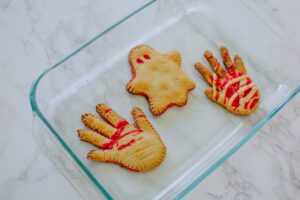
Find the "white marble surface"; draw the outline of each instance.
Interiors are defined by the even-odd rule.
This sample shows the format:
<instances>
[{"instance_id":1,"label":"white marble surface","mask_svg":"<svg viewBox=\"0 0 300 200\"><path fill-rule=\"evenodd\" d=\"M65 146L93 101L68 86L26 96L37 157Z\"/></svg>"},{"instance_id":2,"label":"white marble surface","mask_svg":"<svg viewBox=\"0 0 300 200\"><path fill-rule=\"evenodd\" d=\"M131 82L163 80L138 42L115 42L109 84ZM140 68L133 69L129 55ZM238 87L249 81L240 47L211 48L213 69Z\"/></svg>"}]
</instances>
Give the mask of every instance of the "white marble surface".
<instances>
[{"instance_id":1,"label":"white marble surface","mask_svg":"<svg viewBox=\"0 0 300 200\"><path fill-rule=\"evenodd\" d=\"M63 0L48 1L26 0L21 1L5 0L0 0L0 100L1 126L0 143L0 199L81 199L78 194L45 156L41 153L32 136L32 114L29 104L28 95L30 86L35 77L50 65L71 51L77 48L86 40L133 9L132 5L141 5L144 1L138 0L125 1L79 1ZM189 194L185 197L188 199L300 199L300 97L298 96L276 116L249 142ZM263 7L268 15L276 19L276 20L290 37L290 42L294 43L295 47L300 48L300 25L298 21L300 17L300 3L296 0L284 1L274 0L252 1ZM109 11L114 8L114 13Z\"/></svg>"}]
</instances>

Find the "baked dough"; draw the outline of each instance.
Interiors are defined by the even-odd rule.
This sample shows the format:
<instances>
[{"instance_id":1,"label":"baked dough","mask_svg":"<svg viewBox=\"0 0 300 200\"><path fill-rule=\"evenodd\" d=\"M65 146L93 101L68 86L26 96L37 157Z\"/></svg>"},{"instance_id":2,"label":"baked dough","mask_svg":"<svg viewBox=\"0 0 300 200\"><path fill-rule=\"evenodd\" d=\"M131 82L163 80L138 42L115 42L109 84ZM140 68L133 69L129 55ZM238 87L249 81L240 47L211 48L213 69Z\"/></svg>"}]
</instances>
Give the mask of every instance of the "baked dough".
<instances>
[{"instance_id":1,"label":"baked dough","mask_svg":"<svg viewBox=\"0 0 300 200\"><path fill-rule=\"evenodd\" d=\"M127 91L132 94L145 96L148 100L152 114L156 116L160 115L170 107L174 105L179 106L184 106L188 100L188 92L196 87L195 86L194 82L188 78L181 68L181 57L179 51L172 51L165 53L158 52L149 46L147 45L138 45L131 50L129 54L129 61L132 72L132 78L127 85Z\"/></svg>"},{"instance_id":2,"label":"baked dough","mask_svg":"<svg viewBox=\"0 0 300 200\"><path fill-rule=\"evenodd\" d=\"M87 158L91 160L102 162L111 162L133 171L140 172L149 170L154 168L161 164L166 155L166 148L159 135L148 120L141 109L135 107L132 111L132 115L135 121L135 124L130 124L118 114L110 108L104 104L98 104L95 109L104 120L100 119L91 113L83 114L81 118L84 125L91 129L78 130L78 135L81 140L92 144L100 148L99 150L93 150L89 152Z\"/></svg>"},{"instance_id":3,"label":"baked dough","mask_svg":"<svg viewBox=\"0 0 300 200\"><path fill-rule=\"evenodd\" d=\"M209 99L224 107L229 111L239 115L248 115L252 113L258 107L260 98L260 93L257 87L253 82L247 73L244 63L239 55L234 56L234 63L231 59L226 47L221 47L220 50L221 55L226 68L223 68L216 59L211 52L207 51L204 53L204 57L206 58L214 72L214 73L207 69L204 65L200 63L196 63L195 66L196 70L201 74L206 81L211 87L206 89L205 93Z\"/></svg>"}]
</instances>

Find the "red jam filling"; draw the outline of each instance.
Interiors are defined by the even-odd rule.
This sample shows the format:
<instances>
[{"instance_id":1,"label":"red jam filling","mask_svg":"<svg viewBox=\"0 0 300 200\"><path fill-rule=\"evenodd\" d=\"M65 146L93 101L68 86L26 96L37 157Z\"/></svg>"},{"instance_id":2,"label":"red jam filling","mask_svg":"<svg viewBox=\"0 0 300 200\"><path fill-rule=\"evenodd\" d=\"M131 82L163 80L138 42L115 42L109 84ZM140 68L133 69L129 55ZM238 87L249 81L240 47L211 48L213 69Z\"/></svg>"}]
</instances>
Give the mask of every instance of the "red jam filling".
<instances>
[{"instance_id":1,"label":"red jam filling","mask_svg":"<svg viewBox=\"0 0 300 200\"><path fill-rule=\"evenodd\" d=\"M116 140L120 138L121 134L122 131L123 133L123 129L124 130L126 126L121 126L123 127L118 128L114 134L113 134L111 138L112 140Z\"/></svg>"},{"instance_id":2,"label":"red jam filling","mask_svg":"<svg viewBox=\"0 0 300 200\"><path fill-rule=\"evenodd\" d=\"M118 149L119 150L125 149L125 148L130 146L135 143L135 141L133 138L131 141L126 144L121 145Z\"/></svg>"},{"instance_id":3,"label":"red jam filling","mask_svg":"<svg viewBox=\"0 0 300 200\"><path fill-rule=\"evenodd\" d=\"M105 113L107 113L113 110L109 108L110 109L105 110Z\"/></svg>"},{"instance_id":4,"label":"red jam filling","mask_svg":"<svg viewBox=\"0 0 300 200\"><path fill-rule=\"evenodd\" d=\"M228 98L230 98L237 90L238 92L239 86L239 82L235 82L237 83L232 84L227 88L226 95L224 95Z\"/></svg>"},{"instance_id":5,"label":"red jam filling","mask_svg":"<svg viewBox=\"0 0 300 200\"><path fill-rule=\"evenodd\" d=\"M144 58L148 60L150 59L150 56L146 54L145 56L144 54Z\"/></svg>"},{"instance_id":6,"label":"red jam filling","mask_svg":"<svg viewBox=\"0 0 300 200\"><path fill-rule=\"evenodd\" d=\"M228 82L233 79L241 76L245 74L243 72L239 72L235 70L229 70L228 72L228 76L221 78L217 77L216 81L215 79L215 84L218 90L221 91L222 91ZM225 96L225 104L228 99L240 89L240 81L239 81L228 86L227 89ZM232 105L236 110L239 106L239 104L240 98L247 96L250 92L251 92L252 88L249 88L242 94L241 95L236 97L232 103ZM250 110L251 109L257 104L258 100L253 100L253 101L250 106ZM252 82L251 79L248 78L245 84L246 85L251 83ZM213 83L213 78L214 77L210 76L210 79ZM245 105L246 109L249 103L248 101ZM216 99L220 98L219 97L217 94ZM257 93L256 93L253 98L257 96Z\"/></svg>"},{"instance_id":7,"label":"red jam filling","mask_svg":"<svg viewBox=\"0 0 300 200\"><path fill-rule=\"evenodd\" d=\"M246 96L251 92L252 88L247 89L245 92L244 90L244 96L243 94L244 98Z\"/></svg>"},{"instance_id":8,"label":"red jam filling","mask_svg":"<svg viewBox=\"0 0 300 200\"><path fill-rule=\"evenodd\" d=\"M250 109L253 109L257 103L258 102L258 98L257 98L253 100L250 106Z\"/></svg>"},{"instance_id":9,"label":"red jam filling","mask_svg":"<svg viewBox=\"0 0 300 200\"><path fill-rule=\"evenodd\" d=\"M136 129L137 130L132 130L127 132L122 135L121 134L124 130L128 124L128 122L124 120L124 121L119 122L118 126L117 124L117 129L115 133L112 136L110 141L104 144L103 145L103 149L108 150L113 149L113 146L116 144L118 147L118 141L124 137L130 134L134 134L134 133L138 134L142 132L142 130ZM119 150L125 149L126 148L130 146L135 143L135 140L133 138L129 143L121 145L118 149Z\"/></svg>"},{"instance_id":10,"label":"red jam filling","mask_svg":"<svg viewBox=\"0 0 300 200\"><path fill-rule=\"evenodd\" d=\"M239 107L240 96L237 96L233 102L232 103L232 107L237 108Z\"/></svg>"},{"instance_id":11,"label":"red jam filling","mask_svg":"<svg viewBox=\"0 0 300 200\"><path fill-rule=\"evenodd\" d=\"M144 62L142 59L138 58L137 58L136 62L139 64L143 64Z\"/></svg>"},{"instance_id":12,"label":"red jam filling","mask_svg":"<svg viewBox=\"0 0 300 200\"><path fill-rule=\"evenodd\" d=\"M126 120L124 120L120 122L116 125L117 130L118 129L129 124L128 123Z\"/></svg>"}]
</instances>

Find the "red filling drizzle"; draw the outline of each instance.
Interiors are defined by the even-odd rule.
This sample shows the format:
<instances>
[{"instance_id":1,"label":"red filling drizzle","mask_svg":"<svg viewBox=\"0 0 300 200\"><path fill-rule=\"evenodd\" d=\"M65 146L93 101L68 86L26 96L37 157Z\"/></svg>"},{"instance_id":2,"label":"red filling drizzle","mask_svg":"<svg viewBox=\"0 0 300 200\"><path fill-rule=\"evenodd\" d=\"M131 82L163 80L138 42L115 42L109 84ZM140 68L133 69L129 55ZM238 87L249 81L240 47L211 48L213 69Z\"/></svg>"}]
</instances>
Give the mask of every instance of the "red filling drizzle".
<instances>
[{"instance_id":1,"label":"red filling drizzle","mask_svg":"<svg viewBox=\"0 0 300 200\"><path fill-rule=\"evenodd\" d=\"M220 98L219 97L219 93L216 93L216 99Z\"/></svg>"},{"instance_id":2,"label":"red filling drizzle","mask_svg":"<svg viewBox=\"0 0 300 200\"><path fill-rule=\"evenodd\" d=\"M247 109L250 102L249 100L248 102L246 102L244 107Z\"/></svg>"},{"instance_id":3,"label":"red filling drizzle","mask_svg":"<svg viewBox=\"0 0 300 200\"><path fill-rule=\"evenodd\" d=\"M113 148L113 145L118 141L112 140L108 142L103 144L103 149L107 150L106 149L108 150Z\"/></svg>"},{"instance_id":4,"label":"red filling drizzle","mask_svg":"<svg viewBox=\"0 0 300 200\"><path fill-rule=\"evenodd\" d=\"M228 70L228 76L227 76L223 78L217 77L215 81L215 84L218 90L221 91L223 90L225 86L228 82L229 81L233 79L241 76L245 74L244 72L239 72L236 70ZM225 96L225 102L235 93L240 89L240 82L241 81L237 82L228 86ZM239 106L239 102L241 98L246 96L251 92L252 88L252 87L244 91L241 95L236 97L234 101L232 103L232 108L233 106L236 110ZM254 99L251 104L249 109L253 109L258 102L258 93L256 92L252 99ZM253 81L249 78L245 79L247 80L245 84L246 85L250 84ZM245 108L248 108L250 101L249 101L245 103ZM213 76L211 75L210 74L209 78L212 83L213 81ZM216 97L217 101L219 97L218 93L217 92Z\"/></svg>"},{"instance_id":5,"label":"red filling drizzle","mask_svg":"<svg viewBox=\"0 0 300 200\"><path fill-rule=\"evenodd\" d=\"M258 97L258 92L256 92L254 96L251 98L257 98L253 100L250 106L250 109L253 109L258 102L260 100L256 97Z\"/></svg>"},{"instance_id":6,"label":"red filling drizzle","mask_svg":"<svg viewBox=\"0 0 300 200\"><path fill-rule=\"evenodd\" d=\"M122 135L121 134L124 130L128 124L128 122L124 120L118 123L116 132L113 134L110 141L103 144L103 149L108 150L113 149L113 146L116 144L118 147L118 141L124 137L130 134L134 134L134 133L138 134L142 132L142 130L136 129L137 130L132 130L127 132ZM135 140L133 138L129 143L121 145L118 149L119 150L125 149L125 148L130 146L135 143Z\"/></svg>"},{"instance_id":7,"label":"red filling drizzle","mask_svg":"<svg viewBox=\"0 0 300 200\"><path fill-rule=\"evenodd\" d=\"M113 110L111 109L107 109L106 111L105 109L105 113L107 113Z\"/></svg>"},{"instance_id":8,"label":"red filling drizzle","mask_svg":"<svg viewBox=\"0 0 300 200\"><path fill-rule=\"evenodd\" d=\"M211 74L209 77L211 82L213 82L213 78Z\"/></svg>"},{"instance_id":9,"label":"red filling drizzle","mask_svg":"<svg viewBox=\"0 0 300 200\"><path fill-rule=\"evenodd\" d=\"M239 88L239 82L235 82L237 83L232 84L227 88L226 95L224 95L228 98L230 98Z\"/></svg>"},{"instance_id":10,"label":"red filling drizzle","mask_svg":"<svg viewBox=\"0 0 300 200\"><path fill-rule=\"evenodd\" d=\"M247 84L248 84L252 82L251 79L247 79L246 85Z\"/></svg>"},{"instance_id":11,"label":"red filling drizzle","mask_svg":"<svg viewBox=\"0 0 300 200\"><path fill-rule=\"evenodd\" d=\"M256 99L254 99L251 104L250 107L250 109L253 109L257 103L258 102L258 98Z\"/></svg>"},{"instance_id":12,"label":"red filling drizzle","mask_svg":"<svg viewBox=\"0 0 300 200\"><path fill-rule=\"evenodd\" d=\"M223 88L224 88L226 84L231 78L222 79L218 78L217 78L215 84L216 82L216 87L221 90L223 90Z\"/></svg>"},{"instance_id":13,"label":"red filling drizzle","mask_svg":"<svg viewBox=\"0 0 300 200\"><path fill-rule=\"evenodd\" d=\"M232 105L235 109L239 107L240 96L237 96L233 102L232 101Z\"/></svg>"},{"instance_id":14,"label":"red filling drizzle","mask_svg":"<svg viewBox=\"0 0 300 200\"><path fill-rule=\"evenodd\" d=\"M254 99L256 100L253 100L250 106L250 109L253 109L256 104L257 104L258 100L259 99ZM251 101L249 101L245 103L245 108L248 108L249 104ZM256 92L254 96L253 95L252 100L253 98L257 98L258 97L258 93Z\"/></svg>"},{"instance_id":15,"label":"red filling drizzle","mask_svg":"<svg viewBox=\"0 0 300 200\"><path fill-rule=\"evenodd\" d=\"M125 149L125 148L130 146L135 143L135 141L133 138L131 141L126 144L121 145L118 149L119 150Z\"/></svg>"},{"instance_id":16,"label":"red filling drizzle","mask_svg":"<svg viewBox=\"0 0 300 200\"><path fill-rule=\"evenodd\" d=\"M117 139L120 139L126 136L127 135L131 134L136 133L138 134L142 132L142 130L136 129L137 130L133 130L128 132L124 134L120 137Z\"/></svg>"},{"instance_id":17,"label":"red filling drizzle","mask_svg":"<svg viewBox=\"0 0 300 200\"><path fill-rule=\"evenodd\" d=\"M138 58L137 58L136 62L139 64L143 64L144 62L142 59Z\"/></svg>"},{"instance_id":18,"label":"red filling drizzle","mask_svg":"<svg viewBox=\"0 0 300 200\"><path fill-rule=\"evenodd\" d=\"M117 130L118 129L129 124L128 123L126 120L124 120L120 122L116 125Z\"/></svg>"},{"instance_id":19,"label":"red filling drizzle","mask_svg":"<svg viewBox=\"0 0 300 200\"><path fill-rule=\"evenodd\" d=\"M120 138L121 134L121 133L125 128L127 126L123 126L119 128L118 128L114 134L113 134L111 138L112 140L116 140Z\"/></svg>"},{"instance_id":20,"label":"red filling drizzle","mask_svg":"<svg viewBox=\"0 0 300 200\"><path fill-rule=\"evenodd\" d=\"M150 59L150 56L146 54L145 56L144 54L144 58L148 60Z\"/></svg>"},{"instance_id":21,"label":"red filling drizzle","mask_svg":"<svg viewBox=\"0 0 300 200\"><path fill-rule=\"evenodd\" d=\"M244 95L242 96L247 96L250 92L252 89L253 88L251 88L247 89L245 92L244 90Z\"/></svg>"},{"instance_id":22,"label":"red filling drizzle","mask_svg":"<svg viewBox=\"0 0 300 200\"><path fill-rule=\"evenodd\" d=\"M244 75L244 72L239 72L236 70L232 70L228 72L232 78L238 77Z\"/></svg>"}]
</instances>

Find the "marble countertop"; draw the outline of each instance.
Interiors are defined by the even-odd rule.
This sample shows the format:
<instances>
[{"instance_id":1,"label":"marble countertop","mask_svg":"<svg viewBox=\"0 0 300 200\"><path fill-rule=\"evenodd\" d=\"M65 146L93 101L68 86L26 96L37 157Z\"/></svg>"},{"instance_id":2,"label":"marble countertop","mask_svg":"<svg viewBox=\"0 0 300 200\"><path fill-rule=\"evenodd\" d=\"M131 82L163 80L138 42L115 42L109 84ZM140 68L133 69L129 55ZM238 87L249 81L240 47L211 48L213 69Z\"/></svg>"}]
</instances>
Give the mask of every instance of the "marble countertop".
<instances>
[{"instance_id":1,"label":"marble countertop","mask_svg":"<svg viewBox=\"0 0 300 200\"><path fill-rule=\"evenodd\" d=\"M0 0L0 100L1 126L0 143L0 199L10 200L15 199L81 199L76 191L41 152L32 135L32 114L28 97L29 90L33 81L41 72L100 31L133 9L132 5L142 5L147 0L131 0L120 5L123 1L82 1L60 0L48 1L26 0L17 1L9 0ZM184 198L186 199L273 199L300 199L300 96L298 95L266 125L245 145L227 161ZM296 0L283 1L277 0L255 0L254 2L264 7L267 14L281 22L285 31L298 48L300 48L300 3ZM114 13L108 11L114 9Z\"/></svg>"}]
</instances>

